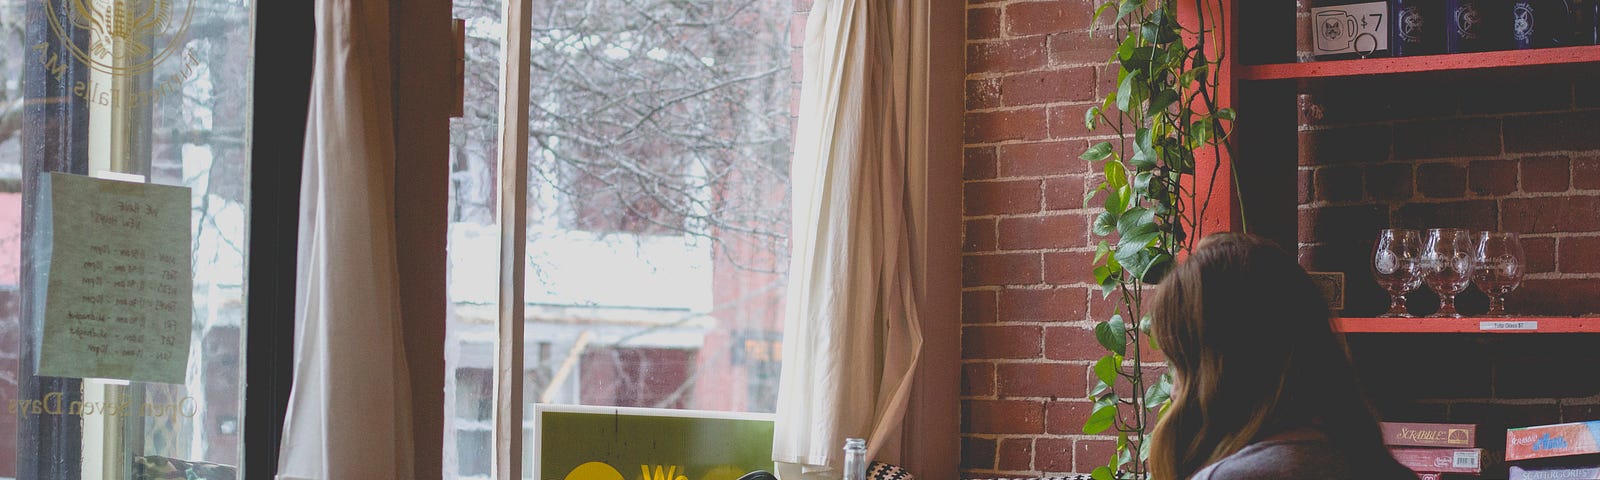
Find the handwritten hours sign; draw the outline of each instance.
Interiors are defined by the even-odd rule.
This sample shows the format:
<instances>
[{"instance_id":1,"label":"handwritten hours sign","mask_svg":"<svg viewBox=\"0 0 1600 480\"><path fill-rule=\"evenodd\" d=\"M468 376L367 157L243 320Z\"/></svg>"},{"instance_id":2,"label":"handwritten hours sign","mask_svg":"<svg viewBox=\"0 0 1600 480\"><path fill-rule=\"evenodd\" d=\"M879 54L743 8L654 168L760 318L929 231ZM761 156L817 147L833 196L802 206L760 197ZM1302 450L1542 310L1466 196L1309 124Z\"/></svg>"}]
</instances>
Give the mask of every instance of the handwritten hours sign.
<instances>
[{"instance_id":1,"label":"handwritten hours sign","mask_svg":"<svg viewBox=\"0 0 1600 480\"><path fill-rule=\"evenodd\" d=\"M184 383L190 342L192 302L190 190L183 187L113 181L60 173L48 173L43 175L38 203L35 260L44 278L38 284L46 285L38 373L47 376L122 379L147 382Z\"/></svg>"}]
</instances>

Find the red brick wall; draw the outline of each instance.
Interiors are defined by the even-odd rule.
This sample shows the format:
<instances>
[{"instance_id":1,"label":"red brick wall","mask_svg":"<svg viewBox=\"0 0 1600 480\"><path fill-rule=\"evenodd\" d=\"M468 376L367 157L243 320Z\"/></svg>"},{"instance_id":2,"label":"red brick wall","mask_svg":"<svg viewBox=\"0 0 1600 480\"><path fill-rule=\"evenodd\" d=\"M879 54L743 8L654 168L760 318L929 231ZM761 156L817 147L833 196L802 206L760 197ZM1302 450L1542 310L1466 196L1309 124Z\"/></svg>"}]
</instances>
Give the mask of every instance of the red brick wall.
<instances>
[{"instance_id":1,"label":"red brick wall","mask_svg":"<svg viewBox=\"0 0 1600 480\"><path fill-rule=\"evenodd\" d=\"M1340 83L1301 97L1299 232L1301 262L1309 269L1347 273L1347 316L1372 316L1384 310L1388 298L1370 278L1371 240L1378 228L1450 227L1519 232L1528 256L1530 274L1522 287L1507 298L1507 309L1515 314L1568 315L1600 313L1600 168L1600 81L1586 74L1548 71L1487 76L1454 76L1398 82L1389 80ZM1351 335L1350 346L1368 390L1385 416L1397 420L1478 423L1486 433L1524 425L1600 419L1600 339L1595 335L1543 335L1504 337L1425 335ZM1458 308L1468 315L1485 311L1488 300L1474 289L1458 297ZM1424 288L1409 296L1412 312L1429 313L1437 309L1437 297ZM1503 448L1504 436L1491 432L1480 437L1487 448Z\"/></svg>"},{"instance_id":2,"label":"red brick wall","mask_svg":"<svg viewBox=\"0 0 1600 480\"><path fill-rule=\"evenodd\" d=\"M1077 156L1091 139L1081 124L1082 112L1107 90L1114 74L1104 71L1112 46L1106 37L1090 39L1085 32L1093 6L1087 1L968 0L963 296L962 474L968 478L1087 472L1108 459L1112 441L1082 434L1089 363L1101 353L1088 329L1108 312L1086 281L1091 251L1082 194L1092 174ZM1321 114L1304 120L1300 135L1300 255L1308 269L1347 272L1350 315L1382 312L1386 298L1370 279L1367 263L1374 231L1388 227L1458 226L1523 232L1533 274L1508 303L1513 312L1536 314L1600 313L1600 91L1597 77L1547 71L1537 76L1484 78L1439 77L1398 86L1391 80L1328 85L1301 100ZM1600 418L1600 356L1593 336L1352 336L1352 349L1370 393L1384 415L1395 420L1472 422L1491 432L1510 426ZM1481 312L1487 301L1473 292L1461 297L1461 309ZM1422 292L1411 303L1418 312L1430 311L1436 299ZM1504 438L1487 432L1481 437L1491 449Z\"/></svg>"},{"instance_id":3,"label":"red brick wall","mask_svg":"<svg viewBox=\"0 0 1600 480\"><path fill-rule=\"evenodd\" d=\"M1090 364L1101 353L1091 334L1092 318L1108 317L1104 302L1092 302L1087 272L1092 253L1088 229L1089 211L1082 208L1085 185L1090 181L1089 164L1077 158L1091 138L1082 123L1084 110L1104 94L1115 76L1103 67L1115 46L1105 34L1091 41L1086 33L1093 7L1088 1L968 1L964 186L962 472L967 477L1015 476L1089 471L1109 460L1113 439L1081 435L1081 426L1091 407L1086 400Z\"/></svg>"}]
</instances>

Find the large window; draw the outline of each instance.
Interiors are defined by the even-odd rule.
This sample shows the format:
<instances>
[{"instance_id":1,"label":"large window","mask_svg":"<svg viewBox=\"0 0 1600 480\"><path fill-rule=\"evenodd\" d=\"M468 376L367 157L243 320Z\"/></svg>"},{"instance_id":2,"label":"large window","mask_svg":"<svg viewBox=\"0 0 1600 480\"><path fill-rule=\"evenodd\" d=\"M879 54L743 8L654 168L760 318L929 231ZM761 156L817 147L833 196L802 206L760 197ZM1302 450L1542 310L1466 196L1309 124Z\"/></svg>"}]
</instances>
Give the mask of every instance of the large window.
<instances>
[{"instance_id":1,"label":"large window","mask_svg":"<svg viewBox=\"0 0 1600 480\"><path fill-rule=\"evenodd\" d=\"M252 9L251 0L0 0L0 407L0 478L141 478L159 471L200 472L202 478L233 478L244 451L242 396L246 235L249 207L249 140ZM47 319L41 314L43 251L35 240L48 223L33 216L42 208L34 196L46 172L117 176L127 181L187 187L189 264L172 267L172 278L192 277L192 292L169 292L192 301L192 316L164 319L188 337L164 340L189 345L175 382L126 381L148 365L127 363L134 374L84 378L39 375L44 366L35 357ZM133 248L133 238L108 236L102 240L110 248ZM131 280L108 273L103 294L116 297L109 284ZM130 348L143 337L130 335L109 346Z\"/></svg>"},{"instance_id":2,"label":"large window","mask_svg":"<svg viewBox=\"0 0 1600 480\"><path fill-rule=\"evenodd\" d=\"M664 2L613 0L532 0L529 86L528 120L525 315L523 387L525 402L757 412L775 409L788 250L794 51L789 38L794 0L700 0ZM496 220L501 153L497 151L504 22L499 0L456 0L456 15L467 23L467 114L452 125L452 157L445 466L447 478L486 478L491 462L491 414L496 333L500 227Z\"/></svg>"}]
</instances>

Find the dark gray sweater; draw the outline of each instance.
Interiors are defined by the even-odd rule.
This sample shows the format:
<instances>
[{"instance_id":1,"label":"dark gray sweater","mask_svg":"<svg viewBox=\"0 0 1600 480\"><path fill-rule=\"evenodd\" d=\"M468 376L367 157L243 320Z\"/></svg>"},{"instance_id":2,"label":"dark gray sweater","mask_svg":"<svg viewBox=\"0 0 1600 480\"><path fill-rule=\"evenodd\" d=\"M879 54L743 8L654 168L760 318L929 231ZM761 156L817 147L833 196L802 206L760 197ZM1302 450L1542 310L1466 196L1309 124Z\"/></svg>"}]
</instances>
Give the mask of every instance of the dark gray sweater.
<instances>
[{"instance_id":1,"label":"dark gray sweater","mask_svg":"<svg viewBox=\"0 0 1600 480\"><path fill-rule=\"evenodd\" d=\"M1204 468L1193 476L1191 480L1272 480L1285 479L1308 480L1391 480L1387 479L1357 479L1354 472L1358 469L1351 465L1344 455L1324 438L1285 440L1265 440L1247 446L1234 454ZM1415 480L1414 476L1398 477Z\"/></svg>"}]
</instances>

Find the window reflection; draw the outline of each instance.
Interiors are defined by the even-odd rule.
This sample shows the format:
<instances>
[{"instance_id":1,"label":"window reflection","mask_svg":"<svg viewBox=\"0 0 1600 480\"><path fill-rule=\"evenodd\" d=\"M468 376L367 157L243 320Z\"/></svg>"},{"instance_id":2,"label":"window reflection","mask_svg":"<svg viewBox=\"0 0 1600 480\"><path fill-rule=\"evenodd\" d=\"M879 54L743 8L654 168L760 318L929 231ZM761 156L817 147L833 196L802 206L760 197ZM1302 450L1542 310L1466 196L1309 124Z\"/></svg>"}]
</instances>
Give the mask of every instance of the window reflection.
<instances>
[{"instance_id":1,"label":"window reflection","mask_svg":"<svg viewBox=\"0 0 1600 480\"><path fill-rule=\"evenodd\" d=\"M135 472L155 465L227 476L239 463L243 446L242 392L246 231L249 202L249 124L251 2L246 0L200 0L177 2L78 0L70 1L0 0L0 405L56 394L66 398L128 399L140 416L0 416L0 452L17 452L31 464L17 465L18 455L0 455L0 477L47 478L81 472ZM23 242L22 217L34 207L22 194L27 172L56 171L90 174L101 170L137 174L154 183L191 188L192 329L186 383L168 384L35 377L32 362L23 360L32 339L21 316ZM76 25L109 15L122 30L93 31ZM177 414L143 414L162 410L154 406L175 406ZM46 443L41 436L75 441Z\"/></svg>"}]
</instances>

